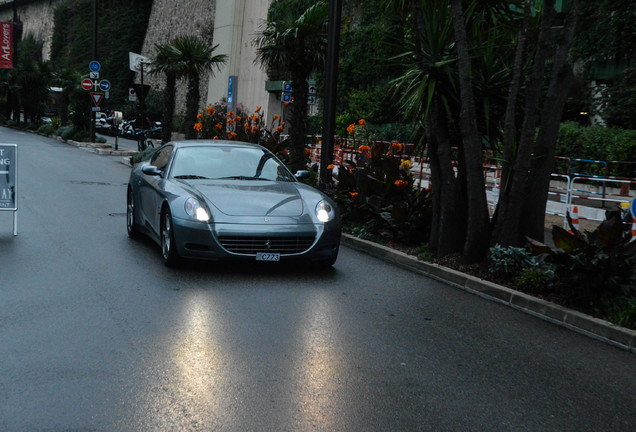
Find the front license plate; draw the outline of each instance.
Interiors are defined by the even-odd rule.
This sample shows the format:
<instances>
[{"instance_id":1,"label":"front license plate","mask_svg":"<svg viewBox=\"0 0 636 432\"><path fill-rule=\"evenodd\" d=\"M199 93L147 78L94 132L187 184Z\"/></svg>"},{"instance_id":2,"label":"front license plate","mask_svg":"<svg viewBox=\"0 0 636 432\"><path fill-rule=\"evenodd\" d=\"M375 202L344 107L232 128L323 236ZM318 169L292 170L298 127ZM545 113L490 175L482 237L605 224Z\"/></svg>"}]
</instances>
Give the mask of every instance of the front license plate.
<instances>
[{"instance_id":1,"label":"front license plate","mask_svg":"<svg viewBox=\"0 0 636 432\"><path fill-rule=\"evenodd\" d=\"M256 260L259 261L279 261L280 259L280 254L278 253L257 253L256 256Z\"/></svg>"}]
</instances>

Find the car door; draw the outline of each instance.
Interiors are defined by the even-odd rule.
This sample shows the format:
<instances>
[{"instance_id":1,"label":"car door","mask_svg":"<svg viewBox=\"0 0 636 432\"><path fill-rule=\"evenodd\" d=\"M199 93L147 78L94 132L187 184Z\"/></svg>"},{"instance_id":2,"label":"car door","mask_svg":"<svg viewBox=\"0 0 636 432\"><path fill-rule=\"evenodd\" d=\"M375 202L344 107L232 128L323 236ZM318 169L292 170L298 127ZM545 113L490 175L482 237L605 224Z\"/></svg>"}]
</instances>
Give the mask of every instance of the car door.
<instances>
[{"instance_id":1,"label":"car door","mask_svg":"<svg viewBox=\"0 0 636 432\"><path fill-rule=\"evenodd\" d=\"M163 188L165 172L171 159L174 148L172 145L167 145L160 148L152 157L149 164L164 172L162 176L143 174L140 190L140 205L144 219L144 225L156 235L158 235L160 229L159 225L160 219L159 211L164 194Z\"/></svg>"}]
</instances>

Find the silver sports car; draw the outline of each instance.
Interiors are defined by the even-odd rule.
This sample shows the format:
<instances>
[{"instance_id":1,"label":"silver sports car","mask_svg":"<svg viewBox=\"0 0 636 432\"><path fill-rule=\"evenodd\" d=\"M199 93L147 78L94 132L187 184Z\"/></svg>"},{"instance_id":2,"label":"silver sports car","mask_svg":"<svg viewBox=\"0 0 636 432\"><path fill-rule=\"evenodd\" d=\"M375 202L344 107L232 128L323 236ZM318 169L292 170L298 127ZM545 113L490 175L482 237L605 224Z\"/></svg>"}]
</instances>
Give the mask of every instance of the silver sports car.
<instances>
[{"instance_id":1,"label":"silver sports car","mask_svg":"<svg viewBox=\"0 0 636 432\"><path fill-rule=\"evenodd\" d=\"M132 169L127 192L127 231L131 238L141 233L150 237L161 246L164 262L169 266L177 264L181 258L210 260L241 259L260 261L285 261L300 259L326 266L332 265L337 259L341 235L341 221L336 205L321 192L298 181L310 174L306 171L299 171L295 176L270 151L260 146L238 141L172 141L158 149L149 161L139 163Z\"/></svg>"}]
</instances>

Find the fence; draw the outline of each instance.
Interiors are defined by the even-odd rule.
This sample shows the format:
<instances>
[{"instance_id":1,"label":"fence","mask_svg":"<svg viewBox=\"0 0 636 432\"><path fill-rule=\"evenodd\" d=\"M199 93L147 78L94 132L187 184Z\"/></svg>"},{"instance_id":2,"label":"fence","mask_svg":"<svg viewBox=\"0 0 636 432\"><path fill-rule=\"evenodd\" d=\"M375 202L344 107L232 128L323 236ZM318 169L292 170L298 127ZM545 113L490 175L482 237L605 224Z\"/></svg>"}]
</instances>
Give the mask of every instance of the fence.
<instances>
[{"instance_id":1,"label":"fence","mask_svg":"<svg viewBox=\"0 0 636 432\"><path fill-rule=\"evenodd\" d=\"M600 211L583 214L579 213L579 218L597 221L602 221L608 204L628 203L634 198L636 182L636 161L611 161L591 160L557 156L555 160L555 168L566 173L552 173L549 192L549 200L558 204L546 207L546 213L565 217L574 205L594 207L600 207ZM393 157L410 160L413 164L411 171L414 179L414 186L421 189L430 187L431 173L429 159L423 154L415 154L416 146L412 144L400 144L400 150L396 152L394 147L392 153ZM336 167L347 165L347 161L354 161L362 145L381 145L384 152L396 143L388 141L371 141L336 137L333 161ZM484 151L482 164L485 185L489 202L493 210L497 205L501 188L501 178L502 168L492 151ZM309 147L312 163L320 163L321 142L318 136ZM457 167L458 149L452 148L453 166ZM612 175L613 173L626 174L626 176Z\"/></svg>"}]
</instances>

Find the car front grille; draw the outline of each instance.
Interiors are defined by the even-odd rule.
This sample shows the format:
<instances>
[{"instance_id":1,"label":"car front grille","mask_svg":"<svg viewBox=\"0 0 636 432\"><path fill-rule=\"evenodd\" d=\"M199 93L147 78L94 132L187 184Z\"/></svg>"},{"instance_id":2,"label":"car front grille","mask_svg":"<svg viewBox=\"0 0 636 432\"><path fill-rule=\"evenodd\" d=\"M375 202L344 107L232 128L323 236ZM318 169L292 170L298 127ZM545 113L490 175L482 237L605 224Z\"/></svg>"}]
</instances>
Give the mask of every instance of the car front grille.
<instances>
[{"instance_id":1,"label":"car front grille","mask_svg":"<svg viewBox=\"0 0 636 432\"><path fill-rule=\"evenodd\" d=\"M283 255L301 253L309 249L314 242L315 236L266 237L223 236L218 239L222 246L230 252L240 254L256 255L257 252L279 253Z\"/></svg>"}]
</instances>

